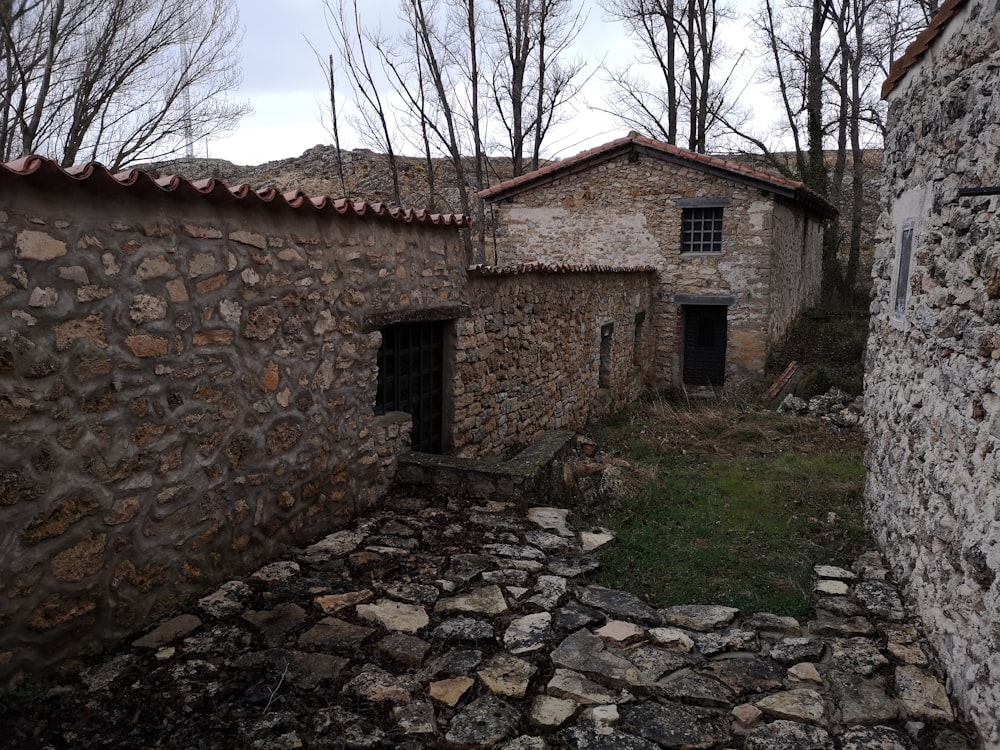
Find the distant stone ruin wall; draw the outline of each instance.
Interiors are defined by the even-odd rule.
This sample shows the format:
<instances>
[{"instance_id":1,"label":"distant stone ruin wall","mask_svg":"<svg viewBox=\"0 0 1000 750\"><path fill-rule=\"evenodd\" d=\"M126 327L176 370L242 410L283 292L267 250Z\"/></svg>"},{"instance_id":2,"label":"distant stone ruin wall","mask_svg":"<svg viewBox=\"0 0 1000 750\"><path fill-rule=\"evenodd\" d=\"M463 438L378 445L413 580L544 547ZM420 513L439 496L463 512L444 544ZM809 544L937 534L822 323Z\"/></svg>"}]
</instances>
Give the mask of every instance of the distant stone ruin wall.
<instances>
[{"instance_id":1,"label":"distant stone ruin wall","mask_svg":"<svg viewBox=\"0 0 1000 750\"><path fill-rule=\"evenodd\" d=\"M460 304L467 273L458 231L349 216L322 217L306 212L162 196L96 195L74 187L44 192L10 181L0 184L0 479L0 681L25 668L36 669L134 630L185 597L256 566L294 543L317 538L382 495L396 451L406 449L408 429L391 416L374 419L379 334L362 329L365 315Z\"/></svg>"},{"instance_id":2,"label":"distant stone ruin wall","mask_svg":"<svg viewBox=\"0 0 1000 750\"><path fill-rule=\"evenodd\" d=\"M881 237L874 267L873 317L867 356L866 395L869 436L867 500L871 527L908 591L947 670L952 691L977 724L987 747L1000 747L1000 415L1000 194L1000 19L997 2L965 4L921 60L890 95ZM900 261L908 235L911 241L910 270L900 278ZM960 189L992 188L992 194L960 196Z\"/></svg>"},{"instance_id":3,"label":"distant stone ruin wall","mask_svg":"<svg viewBox=\"0 0 1000 750\"><path fill-rule=\"evenodd\" d=\"M803 307L820 281L818 248L811 244L803 250L801 231L795 253L809 255L807 264L796 259L795 267L813 275L777 293L772 286L772 264L789 252L772 244L772 218L776 209L787 215L790 209L779 206L774 196L742 182L645 155L634 161L625 154L602 164L562 176L489 205L495 233L491 239L500 265L536 260L540 262L624 266L649 265L659 270L660 298L650 322L655 328L654 372L657 387L680 386L680 355L679 340L681 309L674 296L733 296L737 302L728 309L727 374L740 379L760 377L765 367L771 322L771 295L794 292L800 296L782 300L781 321L787 319L787 311ZM724 199L723 252L681 254L681 199ZM802 228L802 215L788 217L793 225Z\"/></svg>"},{"instance_id":4,"label":"distant stone ruin wall","mask_svg":"<svg viewBox=\"0 0 1000 750\"><path fill-rule=\"evenodd\" d=\"M473 314L455 322L454 393L454 451L462 457L502 452L527 443L541 432L557 429L580 430L588 421L610 415L636 399L651 372L652 326L652 292L656 274L649 272L600 273L596 272L558 273L533 272L503 275L471 273L466 290Z\"/></svg>"}]
</instances>

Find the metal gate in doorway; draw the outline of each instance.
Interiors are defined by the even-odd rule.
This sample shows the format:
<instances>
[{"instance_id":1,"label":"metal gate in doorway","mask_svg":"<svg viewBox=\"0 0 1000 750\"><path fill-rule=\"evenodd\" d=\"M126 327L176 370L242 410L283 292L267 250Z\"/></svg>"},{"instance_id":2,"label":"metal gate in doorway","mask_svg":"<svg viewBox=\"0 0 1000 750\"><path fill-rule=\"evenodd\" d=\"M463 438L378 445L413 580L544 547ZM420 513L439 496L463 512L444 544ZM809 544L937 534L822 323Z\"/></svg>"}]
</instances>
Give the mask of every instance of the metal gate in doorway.
<instances>
[{"instance_id":1,"label":"metal gate in doorway","mask_svg":"<svg viewBox=\"0 0 1000 750\"><path fill-rule=\"evenodd\" d=\"M411 415L413 426L411 441L413 450L429 453L441 453L443 448L443 356L444 322L410 322L392 324L381 328L382 344L378 354L378 387L376 401L376 413L381 414L392 411L401 411Z\"/></svg>"}]
</instances>

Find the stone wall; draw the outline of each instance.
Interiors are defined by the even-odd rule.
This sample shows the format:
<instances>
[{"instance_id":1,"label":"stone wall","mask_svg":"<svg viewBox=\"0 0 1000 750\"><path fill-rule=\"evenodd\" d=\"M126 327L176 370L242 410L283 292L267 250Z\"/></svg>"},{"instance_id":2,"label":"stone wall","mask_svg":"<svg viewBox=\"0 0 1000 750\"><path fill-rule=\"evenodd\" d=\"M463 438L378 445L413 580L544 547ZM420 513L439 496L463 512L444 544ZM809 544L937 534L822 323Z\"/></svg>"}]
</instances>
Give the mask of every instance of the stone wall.
<instances>
[{"instance_id":1,"label":"stone wall","mask_svg":"<svg viewBox=\"0 0 1000 750\"><path fill-rule=\"evenodd\" d=\"M880 242L875 262L871 333L867 357L866 396L869 437L867 498L871 527L908 591L946 668L952 691L977 724L987 746L1000 747L1000 587L1000 450L1000 195L1000 19L997 2L958 3L958 12L889 95L889 127L886 139L884 197ZM911 272L896 286L903 232L912 226ZM985 195L959 195L969 188L994 188ZM896 313L897 290L905 294Z\"/></svg>"},{"instance_id":2,"label":"stone wall","mask_svg":"<svg viewBox=\"0 0 1000 750\"><path fill-rule=\"evenodd\" d=\"M558 429L578 430L588 422L619 410L638 396L649 373L650 323L654 275L651 271L551 273L544 269L511 272L489 269L471 273L466 290L473 314L455 322L454 393L454 452L461 457L503 452L525 444L541 432Z\"/></svg>"},{"instance_id":3,"label":"stone wall","mask_svg":"<svg viewBox=\"0 0 1000 750\"><path fill-rule=\"evenodd\" d=\"M803 213L784 201L776 200L773 213L773 249L769 289L771 310L768 337L769 345L775 345L781 343L790 326L804 309L819 303L821 294L823 229L818 221L809 221Z\"/></svg>"},{"instance_id":4,"label":"stone wall","mask_svg":"<svg viewBox=\"0 0 1000 750\"><path fill-rule=\"evenodd\" d=\"M464 254L456 228L334 213L255 200L168 194L150 183L143 189L90 190L84 185L49 186L43 180L7 179L0 184L0 528L0 680L26 667L39 668L129 632L196 592L259 565L292 544L316 538L379 498L389 479L395 453L406 448L408 430L398 415L373 418L379 333L364 332L366 314L402 314L461 302L466 275Z\"/></svg>"},{"instance_id":5,"label":"stone wall","mask_svg":"<svg viewBox=\"0 0 1000 750\"><path fill-rule=\"evenodd\" d=\"M680 386L679 320L681 311L674 295L735 296L737 302L728 309L727 378L759 377L763 370L769 344L784 333L789 313L818 299L820 247L811 241L821 235L821 221L815 218L803 231L804 218L788 206L776 205L775 196L745 182L641 153L623 154L608 161L556 176L547 182L490 203L494 228L493 245L500 265L536 260L543 263L598 264L621 266L651 265L660 271L656 308L649 322L654 329L653 379L658 387ZM681 254L681 211L676 201L687 198L725 198L731 202L724 208L723 253ZM776 323L771 316L772 274L784 270L775 264L794 250L796 267L815 276L780 290L782 309ZM772 246L772 226L776 213L791 223L808 242L796 249ZM793 300L789 295L793 289L799 296Z\"/></svg>"}]
</instances>

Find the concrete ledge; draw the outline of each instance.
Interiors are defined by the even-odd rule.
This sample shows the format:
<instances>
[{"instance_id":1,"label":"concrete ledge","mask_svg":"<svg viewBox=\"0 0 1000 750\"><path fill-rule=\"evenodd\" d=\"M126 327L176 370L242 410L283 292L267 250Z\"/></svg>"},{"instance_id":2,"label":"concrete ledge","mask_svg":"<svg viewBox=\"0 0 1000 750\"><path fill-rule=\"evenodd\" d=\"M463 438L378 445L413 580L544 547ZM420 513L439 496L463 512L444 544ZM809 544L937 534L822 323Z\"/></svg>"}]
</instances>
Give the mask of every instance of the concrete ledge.
<instances>
[{"instance_id":1,"label":"concrete ledge","mask_svg":"<svg viewBox=\"0 0 1000 750\"><path fill-rule=\"evenodd\" d=\"M490 495L518 501L538 501L548 499L562 475L555 475L551 469L553 462L567 455L571 450L575 434L567 431L550 431L543 434L508 461L501 461L496 457L466 458L411 452L399 456L396 477L398 483L427 484L457 489L477 495Z\"/></svg>"}]
</instances>

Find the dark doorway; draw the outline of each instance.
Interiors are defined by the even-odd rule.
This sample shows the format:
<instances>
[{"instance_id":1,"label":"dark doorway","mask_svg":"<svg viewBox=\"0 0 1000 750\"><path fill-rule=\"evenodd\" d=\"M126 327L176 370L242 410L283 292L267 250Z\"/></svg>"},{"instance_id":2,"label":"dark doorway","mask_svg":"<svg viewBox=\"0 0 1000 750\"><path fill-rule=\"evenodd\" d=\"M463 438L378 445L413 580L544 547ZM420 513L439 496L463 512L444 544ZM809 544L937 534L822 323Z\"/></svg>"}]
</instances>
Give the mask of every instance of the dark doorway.
<instances>
[{"instance_id":1,"label":"dark doorway","mask_svg":"<svg viewBox=\"0 0 1000 750\"><path fill-rule=\"evenodd\" d=\"M684 321L683 326L683 381L684 385L707 386L720 386L724 385L727 339L727 307L723 305L686 305L682 307Z\"/></svg>"},{"instance_id":2,"label":"dark doorway","mask_svg":"<svg viewBox=\"0 0 1000 750\"><path fill-rule=\"evenodd\" d=\"M401 411L411 415L413 426L411 444L414 450L427 453L441 453L443 448L443 322L394 323L381 329L382 344L378 354L378 386L375 412L381 414L392 411Z\"/></svg>"}]
</instances>

